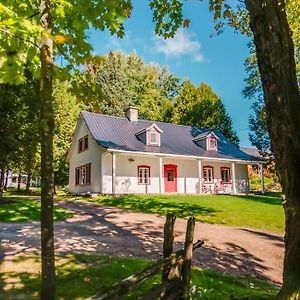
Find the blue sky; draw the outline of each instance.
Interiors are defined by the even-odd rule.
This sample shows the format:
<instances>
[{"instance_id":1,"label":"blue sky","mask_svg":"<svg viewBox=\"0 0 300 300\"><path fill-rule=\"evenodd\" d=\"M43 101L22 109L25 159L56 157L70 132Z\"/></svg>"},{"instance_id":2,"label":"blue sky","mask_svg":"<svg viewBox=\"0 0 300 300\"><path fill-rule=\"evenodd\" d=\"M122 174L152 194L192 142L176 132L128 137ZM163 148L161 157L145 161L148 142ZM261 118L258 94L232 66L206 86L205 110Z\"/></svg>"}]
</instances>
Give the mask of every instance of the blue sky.
<instances>
[{"instance_id":1,"label":"blue sky","mask_svg":"<svg viewBox=\"0 0 300 300\"><path fill-rule=\"evenodd\" d=\"M153 62L168 66L171 72L182 78L188 78L197 86L202 82L208 83L221 98L233 121L233 125L239 136L241 146L251 146L248 137L248 118L251 111L249 101L242 96L242 91L245 85L244 80L246 76L244 69L244 60L248 56L247 37L235 33L229 27L222 35L215 36L213 19L205 2L198 1L187 1L184 7L184 17L192 20L188 29L180 29L174 39L165 40L154 35L154 25L152 21L152 13L146 0L133 0L133 13L130 19L125 22L126 35L122 40L111 36L108 32L92 31L90 35L90 40L94 48L94 54L103 54L111 50L122 50L127 53L135 50L139 56L143 57L146 62Z\"/></svg>"}]
</instances>

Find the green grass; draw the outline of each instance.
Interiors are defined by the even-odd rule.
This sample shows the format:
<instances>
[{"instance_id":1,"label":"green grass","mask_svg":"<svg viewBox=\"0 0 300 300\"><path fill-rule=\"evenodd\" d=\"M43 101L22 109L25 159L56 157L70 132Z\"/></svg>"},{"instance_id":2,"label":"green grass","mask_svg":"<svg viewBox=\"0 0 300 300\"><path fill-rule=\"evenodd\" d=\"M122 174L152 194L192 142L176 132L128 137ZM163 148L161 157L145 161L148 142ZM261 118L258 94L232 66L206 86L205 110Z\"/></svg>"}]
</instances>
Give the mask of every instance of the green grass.
<instances>
[{"instance_id":1,"label":"green grass","mask_svg":"<svg viewBox=\"0 0 300 300\"><path fill-rule=\"evenodd\" d=\"M90 255L70 255L65 257L57 257L56 261L57 281L57 299L66 300L75 300L84 299L91 296L104 287L108 287L113 283L129 276L148 265L152 262L131 258ZM249 277L235 276L229 276L215 271L207 270L202 270L194 268L192 271L192 280L193 294L192 299L222 300L237 299L273 299L279 289L268 282ZM39 266L40 262L38 257L20 257L15 259L8 267L2 266L0 274L0 299L29 299L38 299L39 295ZM155 284L159 284L161 276L157 276L147 281L140 287L138 291L127 296L123 299L136 299Z\"/></svg>"},{"instance_id":2,"label":"green grass","mask_svg":"<svg viewBox=\"0 0 300 300\"><path fill-rule=\"evenodd\" d=\"M176 214L180 218L186 218L190 216L195 216L197 221L214 224L222 224L232 226L244 227L268 231L270 232L281 233L284 231L284 213L281 202L280 194L276 193L269 193L265 195L234 196L228 195L204 195L198 196L184 195L163 195L159 196L149 195L126 195L111 197L113 196L101 196L93 198L65 196L58 197L58 199L77 200L83 200L105 205L128 209L139 212L163 215L165 215L169 212Z\"/></svg>"},{"instance_id":3,"label":"green grass","mask_svg":"<svg viewBox=\"0 0 300 300\"><path fill-rule=\"evenodd\" d=\"M0 221L5 222L21 222L36 221L40 221L40 202L35 200L39 197L21 196L5 196L0 202ZM54 220L56 221L60 220L64 220L69 217L72 217L72 213L58 206L54 206Z\"/></svg>"}]
</instances>

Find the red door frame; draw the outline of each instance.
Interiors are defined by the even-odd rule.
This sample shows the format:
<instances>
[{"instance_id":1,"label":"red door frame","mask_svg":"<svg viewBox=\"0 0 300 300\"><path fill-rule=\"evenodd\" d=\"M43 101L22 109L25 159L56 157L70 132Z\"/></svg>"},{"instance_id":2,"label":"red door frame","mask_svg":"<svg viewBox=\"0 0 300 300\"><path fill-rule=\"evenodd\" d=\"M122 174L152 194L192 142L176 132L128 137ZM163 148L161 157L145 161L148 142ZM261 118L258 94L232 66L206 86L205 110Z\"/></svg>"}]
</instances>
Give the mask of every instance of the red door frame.
<instances>
[{"instance_id":1,"label":"red door frame","mask_svg":"<svg viewBox=\"0 0 300 300\"><path fill-rule=\"evenodd\" d=\"M177 165L170 164L166 164L165 166L164 164L164 172L165 192L177 192ZM173 171L174 181L172 182L170 182L166 179L168 178L167 173L168 170L172 170Z\"/></svg>"}]
</instances>

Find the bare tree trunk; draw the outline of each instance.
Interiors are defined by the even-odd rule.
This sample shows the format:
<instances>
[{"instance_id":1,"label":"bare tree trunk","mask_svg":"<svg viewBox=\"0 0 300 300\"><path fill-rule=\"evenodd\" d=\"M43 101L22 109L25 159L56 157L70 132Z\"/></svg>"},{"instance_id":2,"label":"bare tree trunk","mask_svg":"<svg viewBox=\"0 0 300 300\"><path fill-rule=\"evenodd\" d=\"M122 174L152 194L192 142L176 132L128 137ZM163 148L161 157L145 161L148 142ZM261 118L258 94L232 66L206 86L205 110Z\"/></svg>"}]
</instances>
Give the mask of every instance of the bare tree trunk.
<instances>
[{"instance_id":1,"label":"bare tree trunk","mask_svg":"<svg viewBox=\"0 0 300 300\"><path fill-rule=\"evenodd\" d=\"M31 173L27 173L26 189L26 192L29 192L30 190L30 185L32 177L32 174Z\"/></svg>"},{"instance_id":2,"label":"bare tree trunk","mask_svg":"<svg viewBox=\"0 0 300 300\"><path fill-rule=\"evenodd\" d=\"M259 69L263 86L267 115L267 123L272 142L272 146L275 158L277 170L285 195L284 205L286 218L285 249L283 284L278 297L280 299L300 299L300 293L300 181L300 133L299 129L300 119L300 98L296 75L296 69L294 57L294 48L284 8L284 0L246 0L246 5L250 15L250 24L254 37Z\"/></svg>"},{"instance_id":3,"label":"bare tree trunk","mask_svg":"<svg viewBox=\"0 0 300 300\"><path fill-rule=\"evenodd\" d=\"M51 29L50 0L41 0L41 22L44 29L41 35L41 53L40 58L41 62L40 85L40 99L41 103L40 126L41 148L41 251L42 261L41 284L41 300L55 300L55 274L54 251L54 239L53 216L53 187L54 183L53 168L53 137L54 121L52 97L53 56L53 42L50 37L51 35Z\"/></svg>"},{"instance_id":4,"label":"bare tree trunk","mask_svg":"<svg viewBox=\"0 0 300 300\"><path fill-rule=\"evenodd\" d=\"M21 189L21 182L22 176L20 172L18 175L17 190L18 191L22 190Z\"/></svg>"},{"instance_id":5,"label":"bare tree trunk","mask_svg":"<svg viewBox=\"0 0 300 300\"><path fill-rule=\"evenodd\" d=\"M9 171L7 168L5 176L4 188L5 192L7 190L8 182Z\"/></svg>"},{"instance_id":6,"label":"bare tree trunk","mask_svg":"<svg viewBox=\"0 0 300 300\"><path fill-rule=\"evenodd\" d=\"M0 176L0 199L4 198L3 197L4 184L5 168L4 166L1 167Z\"/></svg>"}]
</instances>

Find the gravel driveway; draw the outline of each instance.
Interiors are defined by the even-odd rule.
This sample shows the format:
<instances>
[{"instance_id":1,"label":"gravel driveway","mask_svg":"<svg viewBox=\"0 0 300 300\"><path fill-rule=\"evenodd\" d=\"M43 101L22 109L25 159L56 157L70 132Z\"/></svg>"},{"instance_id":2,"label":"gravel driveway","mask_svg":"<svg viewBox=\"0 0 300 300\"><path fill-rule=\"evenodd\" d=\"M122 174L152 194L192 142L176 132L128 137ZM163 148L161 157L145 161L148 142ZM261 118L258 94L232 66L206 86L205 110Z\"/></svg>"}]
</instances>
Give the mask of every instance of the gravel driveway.
<instances>
[{"instance_id":1,"label":"gravel driveway","mask_svg":"<svg viewBox=\"0 0 300 300\"><path fill-rule=\"evenodd\" d=\"M80 202L66 202L58 204L74 212L74 217L62 222L55 222L56 254L77 253L95 253L130 256L151 259L159 259L162 254L163 228L165 218L154 215L130 212L126 210ZM272 281L277 283L281 283L284 247L282 236L251 229L208 224L196 223L195 240L204 239L205 245L195 251L193 259L194 265L206 268L212 268L232 274L247 274ZM11 260L14 256L29 253L39 253L40 245L39 223L6 223L0 222L0 261ZM185 234L186 221L177 219L175 227L175 237L176 249L182 248Z\"/></svg>"}]
</instances>

